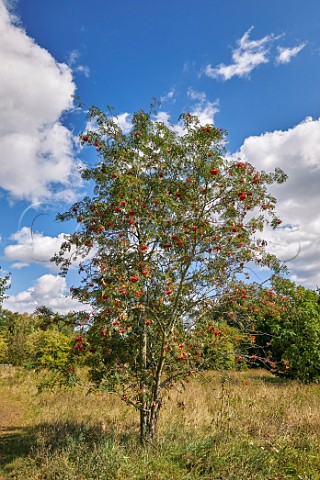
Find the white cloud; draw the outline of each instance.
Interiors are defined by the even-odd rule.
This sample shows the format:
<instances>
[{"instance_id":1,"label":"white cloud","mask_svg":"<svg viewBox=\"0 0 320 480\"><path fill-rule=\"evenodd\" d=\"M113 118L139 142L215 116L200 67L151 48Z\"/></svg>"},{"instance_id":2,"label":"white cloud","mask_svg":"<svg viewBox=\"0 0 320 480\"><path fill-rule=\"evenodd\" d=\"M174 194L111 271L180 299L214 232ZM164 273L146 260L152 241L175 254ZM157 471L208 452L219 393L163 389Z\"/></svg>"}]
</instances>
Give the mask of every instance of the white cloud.
<instances>
[{"instance_id":1,"label":"white cloud","mask_svg":"<svg viewBox=\"0 0 320 480\"><path fill-rule=\"evenodd\" d=\"M30 264L29 263L21 262L16 262L11 265L12 268L16 269L20 269L30 266Z\"/></svg>"},{"instance_id":2,"label":"white cloud","mask_svg":"<svg viewBox=\"0 0 320 480\"><path fill-rule=\"evenodd\" d=\"M198 92L191 88L189 88L187 94L192 100L196 100L200 102L205 102L206 100L206 96L205 92Z\"/></svg>"},{"instance_id":3,"label":"white cloud","mask_svg":"<svg viewBox=\"0 0 320 480\"><path fill-rule=\"evenodd\" d=\"M83 65L79 63L79 62L81 55L79 51L77 50L72 50L69 55L67 62L74 72L78 72L84 74L87 79L90 75L90 69L87 65Z\"/></svg>"},{"instance_id":4,"label":"white cloud","mask_svg":"<svg viewBox=\"0 0 320 480\"><path fill-rule=\"evenodd\" d=\"M195 67L195 62L193 61L186 61L185 63L184 61L183 68L183 73L187 73L192 69Z\"/></svg>"},{"instance_id":5,"label":"white cloud","mask_svg":"<svg viewBox=\"0 0 320 480\"><path fill-rule=\"evenodd\" d=\"M132 127L132 115L127 112L123 112L125 113L118 114L112 117L112 120L121 128L123 133L127 134L131 131ZM96 121L94 120L88 120L85 127L84 131L88 132L88 131L100 133L100 129Z\"/></svg>"},{"instance_id":6,"label":"white cloud","mask_svg":"<svg viewBox=\"0 0 320 480\"><path fill-rule=\"evenodd\" d=\"M125 134L129 133L132 128L132 124L130 119L131 117L131 115L130 114L126 112L116 116L114 119L114 120L117 124L122 130L124 134Z\"/></svg>"},{"instance_id":7,"label":"white cloud","mask_svg":"<svg viewBox=\"0 0 320 480\"><path fill-rule=\"evenodd\" d=\"M170 89L163 97L162 95L160 99L162 104L163 103L164 103L168 101L173 99L174 97L175 91L174 87L173 89Z\"/></svg>"},{"instance_id":8,"label":"white cloud","mask_svg":"<svg viewBox=\"0 0 320 480\"><path fill-rule=\"evenodd\" d=\"M66 188L70 197L70 190L79 180L74 168L73 135L60 121L61 115L72 108L72 99L75 89L70 68L65 64L57 63L50 53L35 43L16 22L5 6L4 1L0 0L0 60L2 67L0 79L0 133L1 137L0 170L0 186L15 198L36 201L40 199L55 197L53 190L59 193L60 197L64 197L63 193Z\"/></svg>"},{"instance_id":9,"label":"white cloud","mask_svg":"<svg viewBox=\"0 0 320 480\"><path fill-rule=\"evenodd\" d=\"M187 94L190 99L195 102L190 106L190 113L197 116L201 125L214 124L214 118L215 114L219 112L219 107L218 109L219 101L217 100L212 102L208 100L206 94L203 92L199 92L189 87ZM171 126L179 135L183 136L186 132L182 125L178 123L172 125L170 121L170 114L165 111L158 111L155 117L155 121L160 122L167 126Z\"/></svg>"},{"instance_id":10,"label":"white cloud","mask_svg":"<svg viewBox=\"0 0 320 480\"><path fill-rule=\"evenodd\" d=\"M4 252L4 257L6 261L13 262L12 268L16 268L20 269L31 265L32 264L40 264L52 270L60 270L54 263L50 261L54 254L58 252L62 243L66 240L66 235L62 233L55 237L46 236L41 233L33 233L29 227L24 227L12 235L10 239L17 243L5 247Z\"/></svg>"},{"instance_id":11,"label":"white cloud","mask_svg":"<svg viewBox=\"0 0 320 480\"><path fill-rule=\"evenodd\" d=\"M295 47L291 48L287 48L277 47L278 53L279 53L276 60L278 64L279 63L286 64L290 62L292 58L296 56L306 45L306 43L301 43L301 44Z\"/></svg>"},{"instance_id":12,"label":"white cloud","mask_svg":"<svg viewBox=\"0 0 320 480\"><path fill-rule=\"evenodd\" d=\"M240 149L233 157L250 162L262 170L271 171L278 166L288 174L289 178L285 184L273 186L269 188L278 200L277 211L283 221L283 227L277 229L275 233L268 235L271 249L284 261L296 257L287 263L294 281L312 288L320 284L320 194L320 119L314 120L308 117L305 121L286 131L276 131L253 137L247 138Z\"/></svg>"},{"instance_id":13,"label":"white cloud","mask_svg":"<svg viewBox=\"0 0 320 480\"><path fill-rule=\"evenodd\" d=\"M171 125L170 124L170 115L168 112L162 111L158 111L155 117L155 121L161 123L162 123L167 126Z\"/></svg>"},{"instance_id":14,"label":"white cloud","mask_svg":"<svg viewBox=\"0 0 320 480\"><path fill-rule=\"evenodd\" d=\"M203 92L198 92L189 87L187 94L191 99L197 102L192 106L191 113L199 118L199 120L202 125L209 124L214 124L214 118L215 114L219 112L219 101L217 100L210 102L207 98L206 94Z\"/></svg>"},{"instance_id":15,"label":"white cloud","mask_svg":"<svg viewBox=\"0 0 320 480\"><path fill-rule=\"evenodd\" d=\"M208 65L205 69L205 74L211 78L221 78L224 80L228 80L235 76L241 77L248 76L252 70L261 65L269 62L269 56L270 44L274 37L272 34L264 37L258 40L250 40L249 36L253 28L252 26L237 42L238 47L232 51L232 57L233 63L226 65L222 63L215 67Z\"/></svg>"},{"instance_id":16,"label":"white cloud","mask_svg":"<svg viewBox=\"0 0 320 480\"><path fill-rule=\"evenodd\" d=\"M70 311L85 310L85 305L67 295L67 288L66 279L62 277L49 274L47 274L40 277L35 281L34 285L26 290L21 292L14 296L10 296L4 300L3 307L14 312L25 313L32 313L37 307L44 306L62 314L66 314Z\"/></svg>"}]
</instances>

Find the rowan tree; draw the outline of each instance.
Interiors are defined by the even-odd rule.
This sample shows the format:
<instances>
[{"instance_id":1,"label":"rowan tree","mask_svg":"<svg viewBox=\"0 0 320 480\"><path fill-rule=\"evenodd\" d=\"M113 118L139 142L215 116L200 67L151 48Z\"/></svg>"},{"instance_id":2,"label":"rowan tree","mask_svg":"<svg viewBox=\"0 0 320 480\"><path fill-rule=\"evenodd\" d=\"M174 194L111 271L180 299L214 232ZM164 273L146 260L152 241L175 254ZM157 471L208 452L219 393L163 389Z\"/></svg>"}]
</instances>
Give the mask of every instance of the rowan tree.
<instances>
[{"instance_id":1,"label":"rowan tree","mask_svg":"<svg viewBox=\"0 0 320 480\"><path fill-rule=\"evenodd\" d=\"M239 282L229 284L219 299L218 304L212 318L217 322L226 319L228 325L237 327L243 333L237 337L239 354L236 360L241 364L246 362L253 366L267 368L275 374L282 374L290 369L285 351L274 356L274 346L283 334L280 328L281 319L287 318L289 323L293 312L291 299L279 286L289 281L277 276L272 276L267 287L262 284Z\"/></svg>"},{"instance_id":2,"label":"rowan tree","mask_svg":"<svg viewBox=\"0 0 320 480\"><path fill-rule=\"evenodd\" d=\"M155 438L164 391L177 381L183 381L206 361L202 351L203 344L218 340L217 329L208 323L222 293L229 283L237 280L249 261L279 271L280 266L276 258L267 252L259 234L267 223L275 228L281 223L275 213L275 199L268 191L268 184L285 181L285 175L279 168L273 173L258 172L250 163L228 159L225 150L226 132L212 125L201 125L197 117L187 113L180 116L180 134L175 128L153 120L153 112L139 111L133 115L131 132L124 134L111 111L103 112L95 106L89 110L89 123L93 127L80 136L82 145L96 149L98 161L83 168L82 176L93 188L93 194L74 204L69 211L57 217L61 220L77 219L78 229L66 239L55 259L65 274L74 258L80 258L81 285L72 289L73 296L93 308L88 320L80 320L85 333L77 343L77 352L91 350L91 377L95 383L117 393L140 412L140 436L143 443Z\"/></svg>"}]
</instances>

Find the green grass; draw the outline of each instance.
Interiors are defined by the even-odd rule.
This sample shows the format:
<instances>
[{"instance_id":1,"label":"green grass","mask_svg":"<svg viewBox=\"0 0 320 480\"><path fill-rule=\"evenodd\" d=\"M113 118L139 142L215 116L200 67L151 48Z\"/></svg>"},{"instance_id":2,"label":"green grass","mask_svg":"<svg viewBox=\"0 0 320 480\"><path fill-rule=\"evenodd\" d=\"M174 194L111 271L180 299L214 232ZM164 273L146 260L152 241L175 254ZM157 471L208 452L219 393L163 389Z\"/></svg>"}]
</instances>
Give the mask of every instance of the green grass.
<instances>
[{"instance_id":1,"label":"green grass","mask_svg":"<svg viewBox=\"0 0 320 480\"><path fill-rule=\"evenodd\" d=\"M215 373L189 383L184 391L172 390L166 399L161 418L158 444L148 448L142 448L137 440L138 420L136 413L112 395L88 394L85 388L79 386L72 390L60 389L36 393L37 374L7 368L0 371L1 436L0 441L0 479L83 480L95 479L108 480L122 479L139 480L225 479L244 480L309 479L320 480L320 388L316 385L302 385L296 382L283 382L262 371L235 373L228 377Z\"/></svg>"}]
</instances>

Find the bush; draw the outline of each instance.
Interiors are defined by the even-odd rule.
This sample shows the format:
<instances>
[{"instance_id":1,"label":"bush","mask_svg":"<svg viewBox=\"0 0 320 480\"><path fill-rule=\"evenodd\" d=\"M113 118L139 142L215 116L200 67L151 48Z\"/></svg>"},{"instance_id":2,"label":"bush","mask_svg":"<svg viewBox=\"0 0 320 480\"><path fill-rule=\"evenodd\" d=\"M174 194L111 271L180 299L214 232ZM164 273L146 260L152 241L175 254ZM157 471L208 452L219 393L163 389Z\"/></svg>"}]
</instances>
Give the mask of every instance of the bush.
<instances>
[{"instance_id":1,"label":"bush","mask_svg":"<svg viewBox=\"0 0 320 480\"><path fill-rule=\"evenodd\" d=\"M67 366L71 349L71 338L58 331L52 330L41 331L41 330L30 335L29 341L29 345L31 357L31 363L34 368L63 369Z\"/></svg>"}]
</instances>

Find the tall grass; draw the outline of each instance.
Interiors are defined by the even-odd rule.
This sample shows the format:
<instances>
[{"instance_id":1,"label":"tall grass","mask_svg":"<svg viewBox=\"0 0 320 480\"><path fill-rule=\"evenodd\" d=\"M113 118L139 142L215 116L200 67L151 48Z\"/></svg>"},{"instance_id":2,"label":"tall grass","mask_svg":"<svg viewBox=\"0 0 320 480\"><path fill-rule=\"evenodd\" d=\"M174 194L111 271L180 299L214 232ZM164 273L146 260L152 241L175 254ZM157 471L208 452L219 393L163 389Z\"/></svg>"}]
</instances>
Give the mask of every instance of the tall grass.
<instances>
[{"instance_id":1,"label":"tall grass","mask_svg":"<svg viewBox=\"0 0 320 480\"><path fill-rule=\"evenodd\" d=\"M148 448L141 448L137 440L138 414L114 396L100 393L88 393L86 388L79 386L71 390L59 389L37 393L37 375L4 367L0 372L1 436L0 456L2 463L0 479L59 479L63 480L116 479L150 480L215 479L257 480L268 479L320 479L320 387L279 380L263 371L254 371L229 374L211 373L197 379L193 379L183 388L179 387L169 392L164 403L160 424L158 444Z\"/></svg>"}]
</instances>

